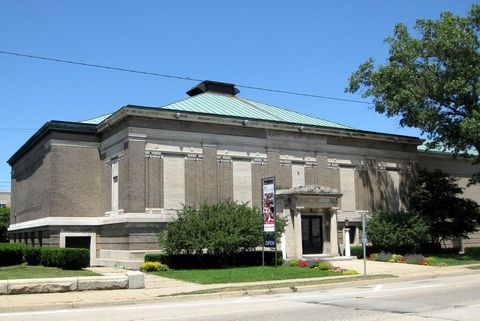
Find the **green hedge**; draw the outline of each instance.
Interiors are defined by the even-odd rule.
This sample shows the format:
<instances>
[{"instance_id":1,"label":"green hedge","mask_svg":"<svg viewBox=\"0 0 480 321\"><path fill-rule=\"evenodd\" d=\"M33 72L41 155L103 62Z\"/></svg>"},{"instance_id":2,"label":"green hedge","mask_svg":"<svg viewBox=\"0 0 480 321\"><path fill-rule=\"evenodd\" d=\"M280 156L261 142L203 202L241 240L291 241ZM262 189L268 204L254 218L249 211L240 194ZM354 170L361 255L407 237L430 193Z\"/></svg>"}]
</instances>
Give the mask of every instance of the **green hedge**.
<instances>
[{"instance_id":1,"label":"green hedge","mask_svg":"<svg viewBox=\"0 0 480 321\"><path fill-rule=\"evenodd\" d=\"M469 247L465 248L465 254L470 256L472 257L479 258L480 260L480 247Z\"/></svg>"},{"instance_id":2,"label":"green hedge","mask_svg":"<svg viewBox=\"0 0 480 321\"><path fill-rule=\"evenodd\" d=\"M228 267L251 266L258 266L262 264L262 251L249 251L247 252L241 252L237 254L228 256L224 256L209 254L178 254L174 255L160 254L145 254L145 262L160 262L174 269L198 269L215 268ZM275 265L275 253L270 251L265 253L265 265ZM277 264L280 265L283 263L282 252L278 250L277 255Z\"/></svg>"},{"instance_id":3,"label":"green hedge","mask_svg":"<svg viewBox=\"0 0 480 321\"><path fill-rule=\"evenodd\" d=\"M40 264L47 267L58 267L64 269L74 270L78 270L89 266L90 258L89 249L69 248L62 248L46 247L42 247L40 251Z\"/></svg>"},{"instance_id":4,"label":"green hedge","mask_svg":"<svg viewBox=\"0 0 480 321\"><path fill-rule=\"evenodd\" d=\"M30 265L42 265L46 267L57 267L70 270L78 270L89 266L90 260L89 249L69 248L43 247L30 247L20 243L0 243L0 266L18 265L23 263L24 259Z\"/></svg>"},{"instance_id":5,"label":"green hedge","mask_svg":"<svg viewBox=\"0 0 480 321\"><path fill-rule=\"evenodd\" d=\"M90 255L89 250L85 249L77 248L65 248L61 256L62 262L61 268L69 270L79 270L89 266L90 260Z\"/></svg>"},{"instance_id":6,"label":"green hedge","mask_svg":"<svg viewBox=\"0 0 480 321\"><path fill-rule=\"evenodd\" d=\"M363 246L351 246L351 256L355 256L359 259L363 258ZM374 246L366 246L366 251L367 257L371 254L381 252L382 249L379 248Z\"/></svg>"},{"instance_id":7,"label":"green hedge","mask_svg":"<svg viewBox=\"0 0 480 321\"><path fill-rule=\"evenodd\" d=\"M27 264L30 265L38 265L40 264L40 260L41 248L39 247L25 247L23 250L24 259Z\"/></svg>"},{"instance_id":8,"label":"green hedge","mask_svg":"<svg viewBox=\"0 0 480 321\"><path fill-rule=\"evenodd\" d=\"M61 258L62 248L47 247L43 247L41 248L40 257L40 264L46 267L60 267L61 263Z\"/></svg>"},{"instance_id":9,"label":"green hedge","mask_svg":"<svg viewBox=\"0 0 480 321\"><path fill-rule=\"evenodd\" d=\"M19 264L23 263L23 250L26 246L22 244L10 243L0 243L0 266L18 265Z\"/></svg>"}]
</instances>

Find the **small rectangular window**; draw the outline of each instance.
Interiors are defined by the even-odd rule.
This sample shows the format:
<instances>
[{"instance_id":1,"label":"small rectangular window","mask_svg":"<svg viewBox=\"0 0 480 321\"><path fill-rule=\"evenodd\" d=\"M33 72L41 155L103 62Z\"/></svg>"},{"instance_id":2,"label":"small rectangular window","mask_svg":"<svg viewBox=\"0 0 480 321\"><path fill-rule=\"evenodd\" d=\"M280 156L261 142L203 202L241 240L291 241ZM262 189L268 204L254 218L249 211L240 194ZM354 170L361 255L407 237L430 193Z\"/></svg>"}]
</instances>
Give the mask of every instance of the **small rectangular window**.
<instances>
[{"instance_id":1,"label":"small rectangular window","mask_svg":"<svg viewBox=\"0 0 480 321\"><path fill-rule=\"evenodd\" d=\"M116 162L112 164L112 175L111 196L111 210L113 211L117 211L118 209L118 162Z\"/></svg>"}]
</instances>

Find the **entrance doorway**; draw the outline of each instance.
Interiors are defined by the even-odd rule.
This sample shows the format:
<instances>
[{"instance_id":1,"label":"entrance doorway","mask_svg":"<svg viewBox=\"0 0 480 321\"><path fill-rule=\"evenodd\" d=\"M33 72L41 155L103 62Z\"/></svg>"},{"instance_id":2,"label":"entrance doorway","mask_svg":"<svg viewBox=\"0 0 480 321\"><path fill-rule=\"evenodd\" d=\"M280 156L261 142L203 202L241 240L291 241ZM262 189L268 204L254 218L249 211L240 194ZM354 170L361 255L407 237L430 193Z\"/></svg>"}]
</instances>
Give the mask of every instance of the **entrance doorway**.
<instances>
[{"instance_id":1,"label":"entrance doorway","mask_svg":"<svg viewBox=\"0 0 480 321\"><path fill-rule=\"evenodd\" d=\"M90 255L90 266L95 266L96 264L97 251L96 246L96 232L60 232L60 238L59 247L62 248L68 247L79 248L84 248L89 249Z\"/></svg>"},{"instance_id":2,"label":"entrance doorway","mask_svg":"<svg viewBox=\"0 0 480 321\"><path fill-rule=\"evenodd\" d=\"M91 238L90 236L69 236L65 237L65 247L70 248L81 248L90 250Z\"/></svg>"},{"instance_id":3,"label":"entrance doorway","mask_svg":"<svg viewBox=\"0 0 480 321\"><path fill-rule=\"evenodd\" d=\"M323 248L322 225L322 216L302 216L302 240L303 254L318 254L323 253Z\"/></svg>"}]
</instances>

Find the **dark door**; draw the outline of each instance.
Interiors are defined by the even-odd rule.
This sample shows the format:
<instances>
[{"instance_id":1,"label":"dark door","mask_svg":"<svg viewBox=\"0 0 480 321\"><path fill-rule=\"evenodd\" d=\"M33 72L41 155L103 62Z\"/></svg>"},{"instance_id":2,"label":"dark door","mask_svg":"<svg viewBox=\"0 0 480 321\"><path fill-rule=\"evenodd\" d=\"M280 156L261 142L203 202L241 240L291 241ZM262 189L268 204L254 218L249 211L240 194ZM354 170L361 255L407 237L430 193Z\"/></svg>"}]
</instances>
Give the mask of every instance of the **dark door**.
<instances>
[{"instance_id":1,"label":"dark door","mask_svg":"<svg viewBox=\"0 0 480 321\"><path fill-rule=\"evenodd\" d=\"M303 254L316 254L323 253L323 248L322 225L322 216L307 216L302 218L302 240Z\"/></svg>"},{"instance_id":2,"label":"dark door","mask_svg":"<svg viewBox=\"0 0 480 321\"><path fill-rule=\"evenodd\" d=\"M66 236L65 241L65 247L70 248L83 248L91 250L90 249L90 243L91 237L89 236Z\"/></svg>"}]
</instances>

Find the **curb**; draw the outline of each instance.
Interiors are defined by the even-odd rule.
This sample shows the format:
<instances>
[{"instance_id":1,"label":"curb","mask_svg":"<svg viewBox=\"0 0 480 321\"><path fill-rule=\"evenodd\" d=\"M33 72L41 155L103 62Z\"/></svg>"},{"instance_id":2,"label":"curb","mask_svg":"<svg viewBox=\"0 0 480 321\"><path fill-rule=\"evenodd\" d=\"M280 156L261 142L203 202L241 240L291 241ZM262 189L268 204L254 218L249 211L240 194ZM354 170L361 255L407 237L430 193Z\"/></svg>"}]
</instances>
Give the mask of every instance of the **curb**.
<instances>
[{"instance_id":1,"label":"curb","mask_svg":"<svg viewBox=\"0 0 480 321\"><path fill-rule=\"evenodd\" d=\"M131 289L140 289L145 287L144 274L140 272L128 272L125 274L113 274L101 276L74 277L58 278L28 279L21 279L0 281L0 295L32 294L49 293L56 293L77 291L98 290Z\"/></svg>"}]
</instances>

